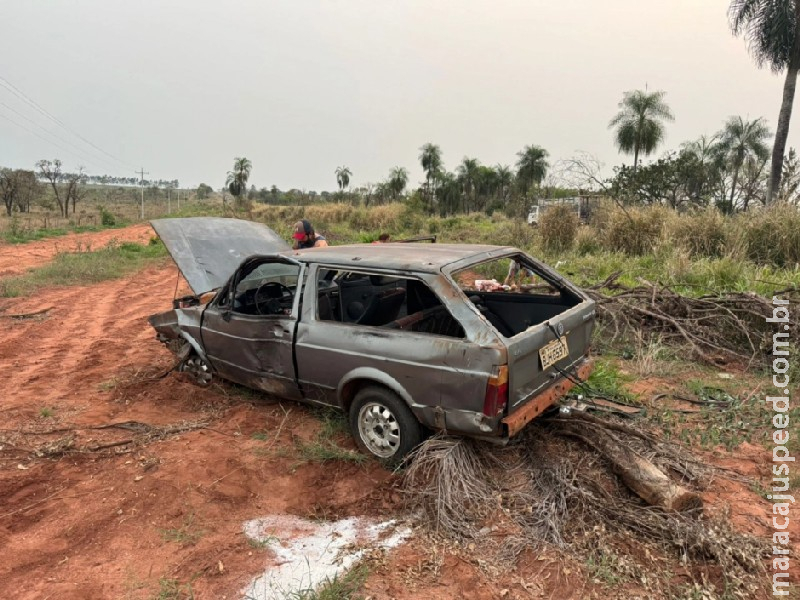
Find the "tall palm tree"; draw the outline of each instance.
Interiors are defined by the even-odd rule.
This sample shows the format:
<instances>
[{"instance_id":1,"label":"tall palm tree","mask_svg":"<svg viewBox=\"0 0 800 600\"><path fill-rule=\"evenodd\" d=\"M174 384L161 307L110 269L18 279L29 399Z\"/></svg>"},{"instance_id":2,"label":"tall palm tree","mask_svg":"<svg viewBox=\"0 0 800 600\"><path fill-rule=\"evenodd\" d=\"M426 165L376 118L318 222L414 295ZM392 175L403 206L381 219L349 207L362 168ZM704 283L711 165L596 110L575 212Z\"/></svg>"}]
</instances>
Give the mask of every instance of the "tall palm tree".
<instances>
[{"instance_id":1,"label":"tall palm tree","mask_svg":"<svg viewBox=\"0 0 800 600\"><path fill-rule=\"evenodd\" d=\"M419 159L422 167L426 175L426 187L429 193L432 193L432 187L435 183L438 175L442 168L442 161L441 150L439 146L431 143L426 143L420 149Z\"/></svg>"},{"instance_id":2,"label":"tall palm tree","mask_svg":"<svg viewBox=\"0 0 800 600\"><path fill-rule=\"evenodd\" d=\"M549 165L547 161L548 153L544 148L536 145L528 145L521 151L517 153L518 158L517 165L517 179L523 187L523 192L525 195L533 184L540 184L545 178Z\"/></svg>"},{"instance_id":3,"label":"tall palm tree","mask_svg":"<svg viewBox=\"0 0 800 600\"><path fill-rule=\"evenodd\" d=\"M721 155L730 166L733 172L728 212L733 212L735 193L741 169L746 159L753 157L765 161L769 156L768 140L772 135L763 118L759 118L752 121L747 121L738 116L729 118L720 134L719 149Z\"/></svg>"},{"instance_id":4,"label":"tall palm tree","mask_svg":"<svg viewBox=\"0 0 800 600\"><path fill-rule=\"evenodd\" d=\"M389 178L387 183L394 199L396 200L399 196L403 194L408 182L408 171L402 167L394 167L390 172Z\"/></svg>"},{"instance_id":5,"label":"tall palm tree","mask_svg":"<svg viewBox=\"0 0 800 600\"><path fill-rule=\"evenodd\" d=\"M720 132L712 136L702 135L696 140L683 143L681 147L681 155L690 157L694 162L695 167L687 180L690 196L697 200L704 199L712 186L720 180L724 166L724 158L720 149Z\"/></svg>"},{"instance_id":6,"label":"tall palm tree","mask_svg":"<svg viewBox=\"0 0 800 600\"><path fill-rule=\"evenodd\" d=\"M636 172L640 153L646 156L652 153L664 137L664 127L662 121L673 121L674 117L669 107L664 101L665 92L659 91L649 93L639 90L624 92L623 100L618 105L621 110L609 123L609 128L616 128L616 143L620 152L633 153L634 157L634 173Z\"/></svg>"},{"instance_id":7,"label":"tall palm tree","mask_svg":"<svg viewBox=\"0 0 800 600\"><path fill-rule=\"evenodd\" d=\"M731 29L735 35L743 35L747 41L750 51L759 67L767 65L776 73L786 72L781 105L772 153L770 173L767 194L767 203L772 201L780 187L784 154L787 140L797 79L800 68L800 0L732 0L728 12Z\"/></svg>"},{"instance_id":8,"label":"tall palm tree","mask_svg":"<svg viewBox=\"0 0 800 600\"><path fill-rule=\"evenodd\" d=\"M232 171L228 172L226 181L226 185L231 194L237 198L246 193L247 189L247 183L252 169L252 165L251 161L243 157L238 157L234 159L234 166Z\"/></svg>"},{"instance_id":9,"label":"tall palm tree","mask_svg":"<svg viewBox=\"0 0 800 600\"><path fill-rule=\"evenodd\" d=\"M349 186L350 178L352 174L351 170L345 166L340 166L336 168L335 172L340 192L342 192Z\"/></svg>"},{"instance_id":10,"label":"tall palm tree","mask_svg":"<svg viewBox=\"0 0 800 600\"><path fill-rule=\"evenodd\" d=\"M500 197L505 201L513 183L514 176L509 166L499 164L495 166L495 171L497 175L498 190Z\"/></svg>"},{"instance_id":11,"label":"tall palm tree","mask_svg":"<svg viewBox=\"0 0 800 600\"><path fill-rule=\"evenodd\" d=\"M465 156L457 167L456 172L461 183L464 193L464 211L468 214L473 205L476 194L480 176L480 163L478 159L470 158Z\"/></svg>"}]
</instances>

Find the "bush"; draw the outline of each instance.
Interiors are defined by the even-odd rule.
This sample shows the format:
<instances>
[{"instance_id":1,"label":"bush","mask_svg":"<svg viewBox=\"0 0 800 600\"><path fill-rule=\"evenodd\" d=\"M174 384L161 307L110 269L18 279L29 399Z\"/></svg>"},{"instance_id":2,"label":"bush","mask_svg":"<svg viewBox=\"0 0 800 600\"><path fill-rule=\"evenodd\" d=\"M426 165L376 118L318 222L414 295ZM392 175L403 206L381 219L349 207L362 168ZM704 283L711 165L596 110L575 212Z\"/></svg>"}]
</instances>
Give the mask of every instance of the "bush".
<instances>
[{"instance_id":1,"label":"bush","mask_svg":"<svg viewBox=\"0 0 800 600\"><path fill-rule=\"evenodd\" d=\"M576 237L580 223L579 218L572 206L565 205L555 205L544 211L539 220L539 229L543 248L550 252L562 252L571 249Z\"/></svg>"},{"instance_id":2,"label":"bush","mask_svg":"<svg viewBox=\"0 0 800 600\"><path fill-rule=\"evenodd\" d=\"M601 250L601 246L598 232L594 227L588 226L584 226L579 228L575 239L576 251L581 255L595 254Z\"/></svg>"},{"instance_id":3,"label":"bush","mask_svg":"<svg viewBox=\"0 0 800 600\"><path fill-rule=\"evenodd\" d=\"M800 212L797 208L784 203L778 203L762 211L738 215L737 224L745 244L747 257L755 262L763 264L771 264L781 267L792 267L800 262Z\"/></svg>"},{"instance_id":4,"label":"bush","mask_svg":"<svg viewBox=\"0 0 800 600\"><path fill-rule=\"evenodd\" d=\"M685 250L693 257L699 256L714 257L720 256L725 252L729 235L729 228L725 218L715 207L709 207L704 210L690 214L682 215L673 214L666 222L666 236L679 247Z\"/></svg>"},{"instance_id":5,"label":"bush","mask_svg":"<svg viewBox=\"0 0 800 600\"><path fill-rule=\"evenodd\" d=\"M612 251L618 251L637 256L653 252L663 234L664 226L669 214L669 210L659 206L652 206L647 208L629 208L624 211L620 208L615 209L610 216L604 241L608 249Z\"/></svg>"},{"instance_id":6,"label":"bush","mask_svg":"<svg viewBox=\"0 0 800 600\"><path fill-rule=\"evenodd\" d=\"M98 207L100 213L101 219L101 225L105 227L113 227L117 224L115 215L109 211L103 206Z\"/></svg>"}]
</instances>

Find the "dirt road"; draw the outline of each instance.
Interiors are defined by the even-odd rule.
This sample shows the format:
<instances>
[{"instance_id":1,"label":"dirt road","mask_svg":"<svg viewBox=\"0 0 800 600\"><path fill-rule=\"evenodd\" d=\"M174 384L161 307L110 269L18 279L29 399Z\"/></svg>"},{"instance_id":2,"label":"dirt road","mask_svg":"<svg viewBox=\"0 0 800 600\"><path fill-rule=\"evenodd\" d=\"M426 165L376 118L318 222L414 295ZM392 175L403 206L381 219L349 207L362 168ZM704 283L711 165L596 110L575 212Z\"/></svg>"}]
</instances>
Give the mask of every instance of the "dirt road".
<instances>
[{"instance_id":1,"label":"dirt road","mask_svg":"<svg viewBox=\"0 0 800 600\"><path fill-rule=\"evenodd\" d=\"M0 597L23 599L187 598L190 587L194 598L241 598L241 590L264 569L279 560L270 548L249 542L241 530L244 522L267 515L294 515L323 521L363 515L384 519L400 514L394 476L372 461L365 466L342 460L324 464L305 458L300 448L315 441L322 421L306 408L222 384L200 389L172 371L172 356L156 342L146 316L168 308L179 273L167 260L128 278L90 286L43 290L31 297L5 300L0 307L0 360L4 376L0 418ZM524 559L519 570L493 577L447 548L416 537L373 564L364 592L373 600L395 598L584 598L604 591L580 576L581 565L553 551ZM15 272L42 263L55 253L55 240L26 247L0 246L0 272ZM97 248L112 238L145 241L152 234L144 225L81 237L81 243ZM753 517L750 496L740 488L721 492L715 501L744 500L732 516L763 523L766 508ZM24 320L2 317L14 313L31 313L47 308L48 312ZM354 447L345 434L340 445Z\"/></svg>"}]
</instances>

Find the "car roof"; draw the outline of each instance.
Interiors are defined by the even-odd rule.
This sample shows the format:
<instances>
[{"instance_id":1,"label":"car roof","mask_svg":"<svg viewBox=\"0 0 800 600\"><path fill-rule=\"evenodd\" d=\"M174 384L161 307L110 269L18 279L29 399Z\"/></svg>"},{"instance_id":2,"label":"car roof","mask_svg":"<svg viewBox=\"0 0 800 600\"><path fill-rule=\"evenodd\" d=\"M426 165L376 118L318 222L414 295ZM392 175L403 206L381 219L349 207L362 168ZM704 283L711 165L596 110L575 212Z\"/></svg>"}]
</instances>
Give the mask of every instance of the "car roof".
<instances>
[{"instance_id":1,"label":"car roof","mask_svg":"<svg viewBox=\"0 0 800 600\"><path fill-rule=\"evenodd\" d=\"M363 267L410 271L437 272L447 265L458 263L468 264L514 252L520 252L515 248L503 246L464 244L416 243L380 243L378 244L358 244L306 249L284 254L308 263L321 263L355 268Z\"/></svg>"}]
</instances>

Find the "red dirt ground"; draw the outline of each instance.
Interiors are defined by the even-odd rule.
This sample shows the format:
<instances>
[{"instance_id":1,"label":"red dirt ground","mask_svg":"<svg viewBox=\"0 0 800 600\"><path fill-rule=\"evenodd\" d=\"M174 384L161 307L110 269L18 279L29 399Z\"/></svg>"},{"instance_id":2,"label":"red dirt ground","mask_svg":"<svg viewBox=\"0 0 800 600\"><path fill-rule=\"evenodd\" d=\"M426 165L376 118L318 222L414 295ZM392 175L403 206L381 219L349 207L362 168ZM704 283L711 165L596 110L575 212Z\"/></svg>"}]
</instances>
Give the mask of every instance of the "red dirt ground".
<instances>
[{"instance_id":1,"label":"red dirt ground","mask_svg":"<svg viewBox=\"0 0 800 600\"><path fill-rule=\"evenodd\" d=\"M240 598L239 591L271 561L269 551L249 545L241 530L243 521L279 512L322 519L364 514L388 519L400 513L395 477L372 461L363 466L341 462L320 465L302 460L296 443L313 438L321 424L310 410L221 383L200 389L175 372L161 376L173 366L172 357L155 339L146 317L169 308L178 273L173 263L165 261L128 278L90 286L45 289L31 297L0 300L0 360L5 378L0 413L0 594L1 598L81 600L116 598L157 598L160 580L190 583L194 598ZM488 599L614 597L611 591L586 582L579 565L556 553L525 557L517 569L498 578L486 575L476 563L418 537L374 565L363 593L373 600L451 598ZM20 246L0 246L0 277L41 264L72 242L99 248L111 239L147 241L153 232L144 224L125 229L66 237ZM728 505L737 527L767 535L769 504L742 484L727 482L705 497L718 510ZM768 460L764 449L750 445L724 459L725 465L743 474L767 476ZM102 426L133 421L167 429L158 431ZM53 306L46 314L27 319L3 318L3 314L31 313ZM794 519L792 537L798 539L800 528Z\"/></svg>"}]
</instances>

